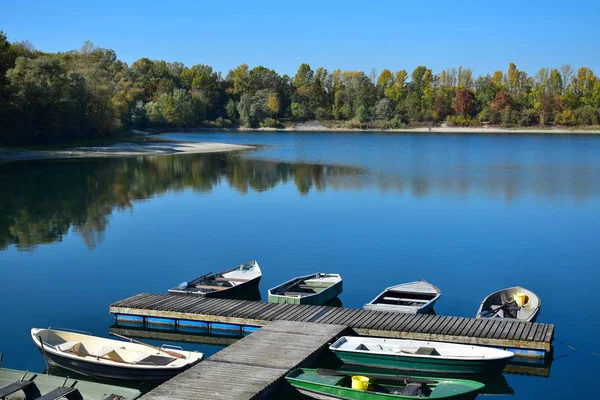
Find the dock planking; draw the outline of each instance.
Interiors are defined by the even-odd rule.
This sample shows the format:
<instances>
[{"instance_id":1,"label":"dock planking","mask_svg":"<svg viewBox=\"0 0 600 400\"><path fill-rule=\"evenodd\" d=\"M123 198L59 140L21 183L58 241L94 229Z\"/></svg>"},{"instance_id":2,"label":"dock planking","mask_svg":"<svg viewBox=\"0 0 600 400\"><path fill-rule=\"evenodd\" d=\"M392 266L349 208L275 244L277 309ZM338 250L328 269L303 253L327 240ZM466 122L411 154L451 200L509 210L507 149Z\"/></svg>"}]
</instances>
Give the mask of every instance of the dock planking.
<instances>
[{"instance_id":1,"label":"dock planking","mask_svg":"<svg viewBox=\"0 0 600 400\"><path fill-rule=\"evenodd\" d=\"M554 325L511 321L492 320L432 315L418 315L312 305L276 304L244 300L221 299L185 296L141 294L111 304L110 312L123 320L130 316L198 321L236 326L263 326L272 321L289 321L330 325L343 325L353 329L359 334L385 337L430 340L528 350L529 357L537 352L546 353L550 351L554 334Z\"/></svg>"},{"instance_id":2,"label":"dock planking","mask_svg":"<svg viewBox=\"0 0 600 400\"><path fill-rule=\"evenodd\" d=\"M241 339L198 364L155 388L141 398L148 400L235 399L242 400L266 397L290 371L315 359L328 345L331 341L349 331L348 327L337 325L314 324L288 321L275 321L268 324L257 331Z\"/></svg>"}]
</instances>

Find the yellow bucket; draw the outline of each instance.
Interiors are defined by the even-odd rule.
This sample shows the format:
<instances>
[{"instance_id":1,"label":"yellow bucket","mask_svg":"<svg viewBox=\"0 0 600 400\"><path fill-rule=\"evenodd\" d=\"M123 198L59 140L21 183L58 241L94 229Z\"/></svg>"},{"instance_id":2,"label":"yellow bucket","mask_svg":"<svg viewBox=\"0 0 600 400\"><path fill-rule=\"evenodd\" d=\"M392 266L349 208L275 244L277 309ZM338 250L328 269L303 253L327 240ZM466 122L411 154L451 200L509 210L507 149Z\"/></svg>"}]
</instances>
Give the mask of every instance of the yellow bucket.
<instances>
[{"instance_id":1,"label":"yellow bucket","mask_svg":"<svg viewBox=\"0 0 600 400\"><path fill-rule=\"evenodd\" d=\"M369 383L369 378L364 376L352 376L352 389L358 390L365 391L368 389Z\"/></svg>"},{"instance_id":2,"label":"yellow bucket","mask_svg":"<svg viewBox=\"0 0 600 400\"><path fill-rule=\"evenodd\" d=\"M528 297L526 294L522 293L514 293L514 295L513 296L516 303L519 307L523 307L528 301Z\"/></svg>"}]
</instances>

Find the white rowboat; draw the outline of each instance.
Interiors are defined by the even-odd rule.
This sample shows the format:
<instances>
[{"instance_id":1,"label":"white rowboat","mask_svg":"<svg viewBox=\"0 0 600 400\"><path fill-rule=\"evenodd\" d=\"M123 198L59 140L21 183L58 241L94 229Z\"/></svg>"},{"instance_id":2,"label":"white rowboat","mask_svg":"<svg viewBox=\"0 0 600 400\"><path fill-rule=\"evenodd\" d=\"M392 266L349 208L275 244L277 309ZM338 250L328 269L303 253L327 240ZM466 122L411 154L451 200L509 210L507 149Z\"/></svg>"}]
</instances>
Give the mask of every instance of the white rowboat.
<instances>
[{"instance_id":1,"label":"white rowboat","mask_svg":"<svg viewBox=\"0 0 600 400\"><path fill-rule=\"evenodd\" d=\"M116 379L144 381L162 381L170 378L202 360L203 354L198 352L184 351L179 348L164 345L158 348L148 345L96 337L87 334L50 329L31 328L31 338L42 353L48 363L85 375Z\"/></svg>"}]
</instances>

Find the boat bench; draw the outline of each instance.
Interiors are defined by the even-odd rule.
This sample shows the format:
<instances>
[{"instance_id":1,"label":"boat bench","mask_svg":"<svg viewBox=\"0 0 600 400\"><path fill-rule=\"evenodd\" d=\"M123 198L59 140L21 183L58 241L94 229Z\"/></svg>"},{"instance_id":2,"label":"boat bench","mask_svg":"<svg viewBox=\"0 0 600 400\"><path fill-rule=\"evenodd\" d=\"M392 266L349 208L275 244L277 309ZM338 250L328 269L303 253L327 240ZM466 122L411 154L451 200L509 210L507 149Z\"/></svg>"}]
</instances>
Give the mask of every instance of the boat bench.
<instances>
[{"instance_id":1,"label":"boat bench","mask_svg":"<svg viewBox=\"0 0 600 400\"><path fill-rule=\"evenodd\" d=\"M314 285L304 284L300 284L296 286L302 289L313 289L328 288L332 286L330 285Z\"/></svg>"},{"instance_id":2,"label":"boat bench","mask_svg":"<svg viewBox=\"0 0 600 400\"><path fill-rule=\"evenodd\" d=\"M0 388L0 398L3 398L18 391L23 390L27 388L34 383L31 381L17 381Z\"/></svg>"},{"instance_id":3,"label":"boat bench","mask_svg":"<svg viewBox=\"0 0 600 400\"><path fill-rule=\"evenodd\" d=\"M385 296L387 297L383 297L383 300L388 301L396 301L409 302L422 303L426 303L430 301L430 300L411 299L407 298L391 297Z\"/></svg>"},{"instance_id":4,"label":"boat bench","mask_svg":"<svg viewBox=\"0 0 600 400\"><path fill-rule=\"evenodd\" d=\"M36 399L37 400L55 400L60 399L64 397L68 399L81 399L82 397L78 389L70 387L59 387Z\"/></svg>"}]
</instances>

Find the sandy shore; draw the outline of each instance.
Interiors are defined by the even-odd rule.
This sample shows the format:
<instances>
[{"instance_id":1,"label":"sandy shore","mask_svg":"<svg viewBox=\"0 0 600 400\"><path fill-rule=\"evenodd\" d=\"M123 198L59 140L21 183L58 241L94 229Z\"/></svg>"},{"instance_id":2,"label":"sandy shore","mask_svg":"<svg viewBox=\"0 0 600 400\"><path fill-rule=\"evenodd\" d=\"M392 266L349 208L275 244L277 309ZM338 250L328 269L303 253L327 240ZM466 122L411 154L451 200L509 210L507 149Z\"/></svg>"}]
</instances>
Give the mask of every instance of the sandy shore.
<instances>
[{"instance_id":1,"label":"sandy shore","mask_svg":"<svg viewBox=\"0 0 600 400\"><path fill-rule=\"evenodd\" d=\"M246 127L226 128L200 128L185 130L188 132L211 131L209 132L222 132L226 131L231 132L275 132L279 131L286 132L393 132L416 133L428 133L481 134L550 134L565 135L569 134L582 135L600 135L600 129L576 129L554 128L505 128L494 126L484 127L448 127L444 126L404 128L398 129L379 129L375 128L367 129L361 129L333 126L329 126L318 121L307 121L309 122L297 123L292 126L288 126L279 128L250 128Z\"/></svg>"},{"instance_id":2,"label":"sandy shore","mask_svg":"<svg viewBox=\"0 0 600 400\"><path fill-rule=\"evenodd\" d=\"M50 150L30 150L0 149L0 161L6 161L36 159L88 158L93 157L118 157L148 155L186 154L220 152L252 149L252 146L235 145L231 144L207 142L134 142L132 143L119 143L106 146L99 146L79 147L66 149Z\"/></svg>"},{"instance_id":3,"label":"sandy shore","mask_svg":"<svg viewBox=\"0 0 600 400\"><path fill-rule=\"evenodd\" d=\"M513 129L493 127L432 127L431 130L425 126L420 128L393 130L391 131L406 132L421 132L444 133L483 133L506 134L593 134L595 135L600 134L600 130L570 129L549 128L545 129Z\"/></svg>"}]
</instances>

